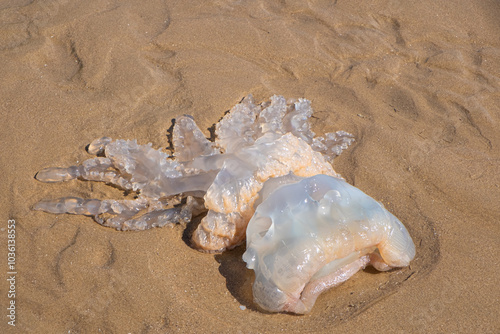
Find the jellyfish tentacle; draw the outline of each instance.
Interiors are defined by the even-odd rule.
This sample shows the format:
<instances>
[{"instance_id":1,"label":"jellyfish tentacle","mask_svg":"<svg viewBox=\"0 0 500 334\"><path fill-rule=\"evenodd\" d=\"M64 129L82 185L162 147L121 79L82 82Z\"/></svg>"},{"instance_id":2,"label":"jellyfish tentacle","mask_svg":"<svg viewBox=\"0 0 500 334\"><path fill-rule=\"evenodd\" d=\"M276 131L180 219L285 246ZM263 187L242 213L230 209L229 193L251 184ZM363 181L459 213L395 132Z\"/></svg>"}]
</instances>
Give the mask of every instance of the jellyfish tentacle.
<instances>
[{"instance_id":1,"label":"jellyfish tentacle","mask_svg":"<svg viewBox=\"0 0 500 334\"><path fill-rule=\"evenodd\" d=\"M106 183L115 185L123 189L129 190L132 189L132 185L130 181L119 173L114 167L113 163L109 158L99 157L95 157L84 161L81 165L71 166L66 168L58 167L52 167L46 168L38 172L36 176L36 179L42 182L52 183L68 181L78 178L83 180L104 182Z\"/></svg>"}]
</instances>

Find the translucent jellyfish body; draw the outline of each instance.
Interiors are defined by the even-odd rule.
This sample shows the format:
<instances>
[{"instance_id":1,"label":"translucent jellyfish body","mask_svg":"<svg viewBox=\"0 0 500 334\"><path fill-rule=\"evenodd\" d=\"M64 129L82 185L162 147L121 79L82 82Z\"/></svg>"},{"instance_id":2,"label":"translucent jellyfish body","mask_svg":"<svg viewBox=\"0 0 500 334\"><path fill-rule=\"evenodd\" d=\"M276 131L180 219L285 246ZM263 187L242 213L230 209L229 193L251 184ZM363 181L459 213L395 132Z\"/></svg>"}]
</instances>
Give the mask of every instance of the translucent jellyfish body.
<instances>
[{"instance_id":1,"label":"translucent jellyfish body","mask_svg":"<svg viewBox=\"0 0 500 334\"><path fill-rule=\"evenodd\" d=\"M208 141L190 116L181 116L176 119L172 134L173 156L150 145L140 145L134 140L115 140L105 137L96 140L89 145L88 152L99 156L84 161L81 165L65 168L55 167L44 169L35 177L42 182L58 182L76 179L104 182L137 194L134 200L105 200L68 197L40 201L33 209L56 213L67 213L91 216L100 224L122 230L142 230L191 220L193 216L206 213L192 237L194 247L205 251L221 251L232 248L244 241L246 227L255 210L255 203L259 197L259 192L267 181L290 174L306 177L322 174L337 176L330 163L332 159L346 149L353 140L351 134L341 131L318 137L311 131L309 120L313 112L309 100L301 99L288 101L281 96L272 96L269 102L256 105L252 97L248 96L230 110L216 126L216 138L214 142Z\"/></svg>"},{"instance_id":2,"label":"translucent jellyfish body","mask_svg":"<svg viewBox=\"0 0 500 334\"><path fill-rule=\"evenodd\" d=\"M371 265L380 270L406 266L415 257L415 245L403 224L379 203L358 189L335 177L320 175L302 179L291 175L280 180L276 179L265 186L261 193L263 197L247 227L246 236L247 249L243 256L248 268L253 269L256 277L253 287L254 301L266 310L273 312L290 312L302 314L310 311L319 295L324 291L343 282L365 266Z\"/></svg>"}]
</instances>

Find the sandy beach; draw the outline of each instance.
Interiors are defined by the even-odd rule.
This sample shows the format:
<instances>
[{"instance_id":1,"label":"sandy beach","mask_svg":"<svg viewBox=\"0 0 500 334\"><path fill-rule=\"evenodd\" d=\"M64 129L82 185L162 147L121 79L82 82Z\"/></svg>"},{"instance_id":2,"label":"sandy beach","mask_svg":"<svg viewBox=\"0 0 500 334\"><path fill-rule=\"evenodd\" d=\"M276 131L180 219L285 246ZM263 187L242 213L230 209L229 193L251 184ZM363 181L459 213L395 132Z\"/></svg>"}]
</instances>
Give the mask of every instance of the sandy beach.
<instances>
[{"instance_id":1,"label":"sandy beach","mask_svg":"<svg viewBox=\"0 0 500 334\"><path fill-rule=\"evenodd\" d=\"M0 333L500 333L500 295L499 278L500 226L500 3L496 1L423 1L408 3L396 0L358 1L101 1L1 1L0 5L0 158L1 192L0 261ZM311 100L314 111L313 130L318 134L340 130L352 133L357 141L334 161L334 167L347 181L379 201L405 224L415 243L418 252L410 267L381 273L368 267L343 284L321 295L310 314L302 316L263 313L252 301L253 271L247 269L241 257L245 246L220 254L208 254L193 250L186 242L184 225L138 232L120 232L97 224L90 217L50 214L30 209L41 199L69 196L123 199L123 191L100 183L79 181L51 184L38 182L34 177L43 167L75 165L91 157L84 149L95 138L136 139L141 144L151 143L156 149L169 147L168 131L177 116L191 114L208 138L210 129L229 109L250 93L260 102L275 94ZM15 258L9 260L8 239L15 228ZM15 304L15 326L9 325L12 300Z\"/></svg>"}]
</instances>

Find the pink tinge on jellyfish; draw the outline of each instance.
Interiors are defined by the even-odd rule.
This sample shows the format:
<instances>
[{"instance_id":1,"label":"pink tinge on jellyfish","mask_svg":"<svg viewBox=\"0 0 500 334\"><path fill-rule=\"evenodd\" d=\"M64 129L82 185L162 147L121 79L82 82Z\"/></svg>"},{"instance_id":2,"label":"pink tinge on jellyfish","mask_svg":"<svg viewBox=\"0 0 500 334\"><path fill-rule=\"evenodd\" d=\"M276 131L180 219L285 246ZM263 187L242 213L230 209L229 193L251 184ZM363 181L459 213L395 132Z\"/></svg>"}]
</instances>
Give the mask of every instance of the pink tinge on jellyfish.
<instances>
[{"instance_id":1,"label":"pink tinge on jellyfish","mask_svg":"<svg viewBox=\"0 0 500 334\"><path fill-rule=\"evenodd\" d=\"M35 177L42 182L58 182L76 179L104 182L138 194L135 200L105 200L68 197L52 200L41 200L33 209L59 214L66 213L91 216L100 224L122 230L141 230L190 221L194 216L205 215L191 236L194 247L202 251L218 252L233 248L247 240L247 251L244 256L248 266L256 271L254 290L255 301L264 309L275 312L305 313L310 310L320 292L345 280L361 268L369 264L380 270L408 265L415 252L411 238L402 224L379 204L355 188L346 184L331 166L331 161L354 141L353 136L341 130L316 138L308 121L313 112L308 99L288 100L280 96L274 96L267 102L256 104L250 94L233 108L216 126L216 138L214 142L207 140L192 118L188 116L178 117L175 122L172 139L174 150L173 157L161 150L154 149L151 144L141 146L134 140L113 140L105 136L89 144L88 152L98 156L85 161L80 165L66 168L54 167L42 170ZM292 264L285 269L280 267L280 261L290 262L296 252L303 254L310 247L315 249L307 258L306 263ZM304 190L304 182L322 187L322 183L336 186L324 193L324 198L316 198L318 193ZM274 212L283 205L293 209L293 217L307 217L306 221L289 219L283 226L285 218ZM296 233L291 235L277 233L279 227ZM396 230L401 232L402 238L391 237ZM338 194L337 203L329 197ZM287 193L295 194L291 203ZM296 277L293 285L288 281L292 276ZM334 245L323 240L337 240ZM285 272L289 277L277 277ZM357 217L352 210L360 210ZM337 217L340 212L344 212L345 216ZM339 208L341 202L348 207Z\"/></svg>"},{"instance_id":2,"label":"pink tinge on jellyfish","mask_svg":"<svg viewBox=\"0 0 500 334\"><path fill-rule=\"evenodd\" d=\"M246 235L247 249L243 256L248 268L253 269L256 275L253 290L255 301L266 311L277 312L308 313L322 292L347 280L358 271L370 265L381 271L407 266L415 255L415 248L411 238L403 224L379 203L358 189L338 178L325 175L318 175L308 178L302 178L295 176L287 176L265 184L263 191L268 194L258 207L248 225Z\"/></svg>"}]
</instances>

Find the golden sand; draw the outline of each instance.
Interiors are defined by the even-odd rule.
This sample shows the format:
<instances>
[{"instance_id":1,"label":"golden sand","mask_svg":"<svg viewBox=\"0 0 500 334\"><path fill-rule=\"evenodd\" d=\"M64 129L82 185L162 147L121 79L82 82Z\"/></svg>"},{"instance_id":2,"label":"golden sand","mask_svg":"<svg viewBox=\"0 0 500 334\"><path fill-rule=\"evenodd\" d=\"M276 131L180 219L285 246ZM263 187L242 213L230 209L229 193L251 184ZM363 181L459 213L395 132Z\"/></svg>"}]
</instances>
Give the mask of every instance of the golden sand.
<instances>
[{"instance_id":1,"label":"golden sand","mask_svg":"<svg viewBox=\"0 0 500 334\"><path fill-rule=\"evenodd\" d=\"M2 278L0 300L0 332L25 333L289 333L389 333L500 332L500 291L499 287L500 193L500 4L494 1L370 1L77 1L3 1L0 5L0 157L2 229L0 235L2 277L7 277L7 220L16 221L16 327L8 325L8 282ZM342 129L355 135L356 142L335 161L334 167L347 181L381 202L405 224L417 245L417 256L409 268L382 273L368 269L321 296L310 315L263 314L255 307L251 297L252 271L246 269L241 258L243 247L221 255L201 254L186 245L183 226L138 232L119 232L100 226L87 217L32 212L30 206L44 198L74 195L87 198L123 198L123 192L105 185L79 181L51 185L38 182L33 177L43 167L73 165L89 157L84 149L93 139L104 136L150 142L156 147L168 147L167 132L176 116L189 113L206 132L229 108L251 92L258 102L274 94L311 99L315 112L314 131L319 134Z\"/></svg>"}]
</instances>

